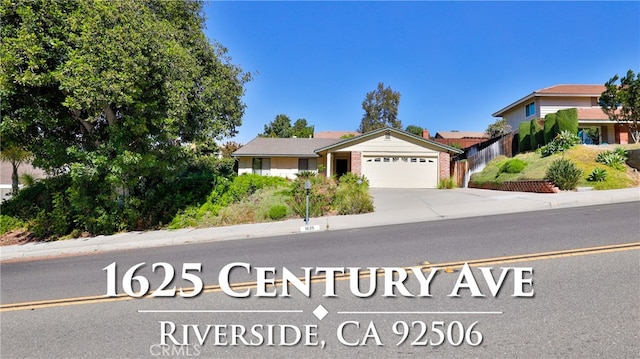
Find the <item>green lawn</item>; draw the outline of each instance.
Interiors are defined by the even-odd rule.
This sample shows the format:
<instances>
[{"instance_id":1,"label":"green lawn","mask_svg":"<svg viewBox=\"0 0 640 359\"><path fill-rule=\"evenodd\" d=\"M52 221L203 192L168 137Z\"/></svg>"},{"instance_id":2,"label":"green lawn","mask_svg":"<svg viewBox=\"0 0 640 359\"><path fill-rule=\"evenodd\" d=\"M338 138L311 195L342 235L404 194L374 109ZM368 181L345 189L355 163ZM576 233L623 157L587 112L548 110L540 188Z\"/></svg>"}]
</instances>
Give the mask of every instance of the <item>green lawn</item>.
<instances>
[{"instance_id":1,"label":"green lawn","mask_svg":"<svg viewBox=\"0 0 640 359\"><path fill-rule=\"evenodd\" d=\"M625 188L638 186L640 181L638 174L628 167L624 170L618 170L596 162L597 153L607 150L611 150L617 146L592 146L578 145L563 153L559 153L543 158L539 153L529 152L515 156L528 164L521 173L500 173L500 166L510 159L502 156L491 161L482 172L472 175L471 180L478 185L489 183L495 183L499 184L507 181L530 180L544 180L547 167L556 159L563 157L572 161L583 171L581 180L578 184L579 187L592 187L599 190ZM600 182L588 182L587 178L594 168L604 168L607 172L607 180ZM640 148L640 144L621 146L627 149L633 149Z\"/></svg>"}]
</instances>

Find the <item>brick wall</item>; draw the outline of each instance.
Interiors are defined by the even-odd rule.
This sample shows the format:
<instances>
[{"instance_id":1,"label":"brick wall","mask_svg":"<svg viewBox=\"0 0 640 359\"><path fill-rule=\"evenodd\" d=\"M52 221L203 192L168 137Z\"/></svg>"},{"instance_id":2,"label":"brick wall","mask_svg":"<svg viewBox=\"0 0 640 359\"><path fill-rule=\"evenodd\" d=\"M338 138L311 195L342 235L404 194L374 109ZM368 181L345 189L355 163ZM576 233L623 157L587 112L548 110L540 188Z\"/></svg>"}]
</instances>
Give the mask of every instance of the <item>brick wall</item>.
<instances>
[{"instance_id":1,"label":"brick wall","mask_svg":"<svg viewBox=\"0 0 640 359\"><path fill-rule=\"evenodd\" d=\"M551 182L547 181L508 181L501 184L490 183L486 183L482 185L477 185L473 182L469 182L468 187L473 188L487 189L505 191L529 192L540 193L557 193L561 191Z\"/></svg>"},{"instance_id":2,"label":"brick wall","mask_svg":"<svg viewBox=\"0 0 640 359\"><path fill-rule=\"evenodd\" d=\"M450 154L447 152L439 152L439 172L440 170L439 177L441 179L446 179L450 178L451 174L450 163Z\"/></svg>"},{"instance_id":3,"label":"brick wall","mask_svg":"<svg viewBox=\"0 0 640 359\"><path fill-rule=\"evenodd\" d=\"M351 172L355 174L360 175L362 174L362 163L361 165L362 157L361 152L351 152Z\"/></svg>"}]
</instances>

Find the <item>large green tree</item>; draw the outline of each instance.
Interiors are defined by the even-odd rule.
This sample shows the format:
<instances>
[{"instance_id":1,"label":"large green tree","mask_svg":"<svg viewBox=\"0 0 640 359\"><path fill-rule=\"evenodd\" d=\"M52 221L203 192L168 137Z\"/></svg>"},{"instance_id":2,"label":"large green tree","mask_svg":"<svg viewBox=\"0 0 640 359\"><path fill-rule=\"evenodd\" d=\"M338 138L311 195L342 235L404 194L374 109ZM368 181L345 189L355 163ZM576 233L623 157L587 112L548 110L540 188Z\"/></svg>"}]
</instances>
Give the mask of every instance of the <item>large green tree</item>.
<instances>
[{"instance_id":1,"label":"large green tree","mask_svg":"<svg viewBox=\"0 0 640 359\"><path fill-rule=\"evenodd\" d=\"M313 137L314 133L314 126L307 123L306 119L302 118L295 121L292 127L292 136L300 138L308 138Z\"/></svg>"},{"instance_id":2,"label":"large green tree","mask_svg":"<svg viewBox=\"0 0 640 359\"><path fill-rule=\"evenodd\" d=\"M236 134L245 108L241 98L250 75L231 63L223 46L209 41L203 33L204 21L201 1L120 0L116 1L76 0L1 0L0 15L2 23L0 53L0 93L2 109L1 136L19 142L34 155L34 164L51 172L66 173L73 179L68 192L71 207L80 213L111 213L127 206L134 216L144 217L145 203L160 183L170 182L188 166L191 154L186 142L201 143Z\"/></svg>"},{"instance_id":3,"label":"large green tree","mask_svg":"<svg viewBox=\"0 0 640 359\"><path fill-rule=\"evenodd\" d=\"M286 114L279 114L274 119L274 120L264 126L264 132L258 136L277 138L289 138L294 137L303 138L312 137L314 132L314 126L308 125L306 119L297 119L292 126L291 120Z\"/></svg>"},{"instance_id":4,"label":"large green tree","mask_svg":"<svg viewBox=\"0 0 640 359\"><path fill-rule=\"evenodd\" d=\"M424 129L422 127L415 125L410 125L405 128L405 132L407 132L415 135L422 138Z\"/></svg>"},{"instance_id":5,"label":"large green tree","mask_svg":"<svg viewBox=\"0 0 640 359\"><path fill-rule=\"evenodd\" d=\"M274 120L264 126L264 132L259 136L268 137L283 138L287 138L291 137L291 120L286 114L280 114L276 116Z\"/></svg>"},{"instance_id":6,"label":"large green tree","mask_svg":"<svg viewBox=\"0 0 640 359\"><path fill-rule=\"evenodd\" d=\"M367 93L362 103L362 107L364 112L358 132L365 133L379 128L388 127L396 128L401 130L402 126L401 122L398 118L398 108L400 100L400 93L393 91L390 86L385 88L383 83L378 83L376 90Z\"/></svg>"},{"instance_id":7,"label":"large green tree","mask_svg":"<svg viewBox=\"0 0 640 359\"><path fill-rule=\"evenodd\" d=\"M608 115L609 119L616 122L628 125L629 140L635 143L640 142L640 129L638 126L638 120L640 116L640 73L636 74L630 69L624 77L620 78L617 74L605 83L606 90L600 95L599 104L604 112Z\"/></svg>"}]
</instances>

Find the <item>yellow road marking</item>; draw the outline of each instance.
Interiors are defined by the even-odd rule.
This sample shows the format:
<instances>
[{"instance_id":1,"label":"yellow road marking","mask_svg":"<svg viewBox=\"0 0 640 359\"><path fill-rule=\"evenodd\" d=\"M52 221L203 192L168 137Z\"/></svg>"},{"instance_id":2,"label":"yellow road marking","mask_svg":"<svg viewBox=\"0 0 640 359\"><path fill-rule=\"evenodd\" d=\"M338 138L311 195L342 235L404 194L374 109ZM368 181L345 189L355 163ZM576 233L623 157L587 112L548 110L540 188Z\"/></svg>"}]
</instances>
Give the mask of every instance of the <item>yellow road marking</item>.
<instances>
[{"instance_id":1,"label":"yellow road marking","mask_svg":"<svg viewBox=\"0 0 640 359\"><path fill-rule=\"evenodd\" d=\"M640 242L626 244L602 246L528 254L497 257L491 258L449 262L433 264L426 261L417 266L401 267L405 270L416 267L424 271L434 268L448 269L447 272L452 272L452 269L460 268L466 263L472 267L532 261L615 252L634 250L640 250ZM0 312L5 312L21 310L30 310L53 307L98 303L112 302L137 299L152 298L151 294L138 298L134 298L125 294L121 294L116 297L92 296L25 302L0 305ZM233 290L256 288L256 281L253 282L244 282L229 284ZM204 286L202 293L214 293L223 291L219 285ZM309 278L312 284L326 281L326 276L313 276ZM349 280L349 274L335 274L335 280ZM369 278L369 271L360 274L360 278ZM274 286L282 286L282 279L276 279ZM194 288L182 288L187 292ZM305 281L304 277L298 278ZM383 272L376 275L381 276Z\"/></svg>"}]
</instances>

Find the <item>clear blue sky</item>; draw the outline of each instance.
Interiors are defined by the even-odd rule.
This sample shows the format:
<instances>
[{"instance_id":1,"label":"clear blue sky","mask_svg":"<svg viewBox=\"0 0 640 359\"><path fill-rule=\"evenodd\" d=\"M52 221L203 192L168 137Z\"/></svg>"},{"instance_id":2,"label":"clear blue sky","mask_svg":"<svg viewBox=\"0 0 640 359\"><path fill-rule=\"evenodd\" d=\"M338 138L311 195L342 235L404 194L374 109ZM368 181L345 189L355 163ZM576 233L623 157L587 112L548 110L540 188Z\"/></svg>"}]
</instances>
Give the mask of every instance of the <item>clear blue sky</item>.
<instances>
[{"instance_id":1,"label":"clear blue sky","mask_svg":"<svg viewBox=\"0 0 640 359\"><path fill-rule=\"evenodd\" d=\"M374 90L379 81L401 93L399 117L404 127L412 124L428 128L432 135L439 131L483 131L496 120L491 114L535 90L558 84L602 84L615 74L625 74L628 69L640 72L640 2L306 2L228 2L206 2L204 9L207 20L206 35L228 48L233 63L256 75L247 85L244 100L247 106L240 132L233 140L246 143L263 131L263 127L279 114L285 114L293 120L304 117L317 131L357 129L363 114L361 104L367 92Z\"/></svg>"}]
</instances>

